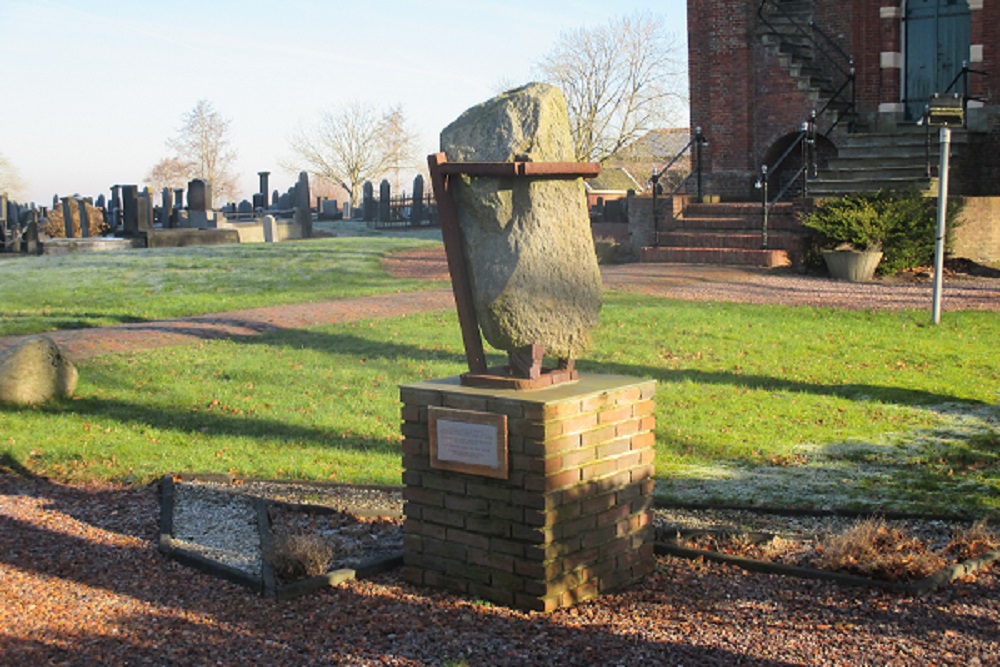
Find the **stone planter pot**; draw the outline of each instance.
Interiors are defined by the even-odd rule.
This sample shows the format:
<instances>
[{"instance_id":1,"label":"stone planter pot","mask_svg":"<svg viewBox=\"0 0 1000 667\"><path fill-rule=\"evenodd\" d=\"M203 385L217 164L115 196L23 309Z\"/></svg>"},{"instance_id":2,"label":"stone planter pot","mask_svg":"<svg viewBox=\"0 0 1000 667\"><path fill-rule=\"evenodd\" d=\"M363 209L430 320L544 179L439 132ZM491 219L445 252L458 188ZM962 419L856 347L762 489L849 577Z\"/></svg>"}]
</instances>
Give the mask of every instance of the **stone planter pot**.
<instances>
[{"instance_id":1,"label":"stone planter pot","mask_svg":"<svg viewBox=\"0 0 1000 667\"><path fill-rule=\"evenodd\" d=\"M871 280L878 265L884 253L877 251L835 250L823 250L822 254L831 277L837 280L845 280L851 282L866 282Z\"/></svg>"}]
</instances>

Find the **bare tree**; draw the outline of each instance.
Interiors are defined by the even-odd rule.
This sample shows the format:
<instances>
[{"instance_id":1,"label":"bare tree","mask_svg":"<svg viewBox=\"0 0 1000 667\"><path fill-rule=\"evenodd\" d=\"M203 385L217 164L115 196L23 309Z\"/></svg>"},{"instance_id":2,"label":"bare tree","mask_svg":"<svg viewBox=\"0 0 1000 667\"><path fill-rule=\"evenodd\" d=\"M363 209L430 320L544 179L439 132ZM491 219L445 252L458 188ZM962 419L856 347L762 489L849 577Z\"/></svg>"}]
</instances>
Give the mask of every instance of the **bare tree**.
<instances>
[{"instance_id":1,"label":"bare tree","mask_svg":"<svg viewBox=\"0 0 1000 667\"><path fill-rule=\"evenodd\" d=\"M25 185L16 167L2 154L0 154L0 193L8 195L13 198L20 197L23 193Z\"/></svg>"},{"instance_id":2,"label":"bare tree","mask_svg":"<svg viewBox=\"0 0 1000 667\"><path fill-rule=\"evenodd\" d=\"M295 156L294 162L284 165L291 170L305 169L316 176L333 182L349 193L353 204L359 204L363 182L383 177L392 170L401 168L412 162L416 138L408 129L401 107L397 106L381 113L371 105L354 101L332 112L323 113L316 127L306 130L299 130L288 142Z\"/></svg>"},{"instance_id":3,"label":"bare tree","mask_svg":"<svg viewBox=\"0 0 1000 667\"><path fill-rule=\"evenodd\" d=\"M167 146L175 152L175 165L187 165L189 178L204 178L212 184L213 199L218 202L234 199L237 192L236 176L232 171L237 152L232 148L229 131L231 121L217 112L209 101L203 99L198 101L193 109L182 116L182 124L176 136L167 140Z\"/></svg>"},{"instance_id":4,"label":"bare tree","mask_svg":"<svg viewBox=\"0 0 1000 667\"><path fill-rule=\"evenodd\" d=\"M189 181L195 177L192 164L183 161L176 157L168 157L162 159L151 168L144 179L146 184L152 188L154 192L159 192L164 188L186 188Z\"/></svg>"},{"instance_id":5,"label":"bare tree","mask_svg":"<svg viewBox=\"0 0 1000 667\"><path fill-rule=\"evenodd\" d=\"M631 17L616 19L601 27L578 29L562 33L552 50L535 65L544 80L562 89L567 101L577 159L583 161L603 161L647 132L670 122L683 100L683 60L680 41L668 33L662 18L648 14L638 14Z\"/></svg>"}]
</instances>

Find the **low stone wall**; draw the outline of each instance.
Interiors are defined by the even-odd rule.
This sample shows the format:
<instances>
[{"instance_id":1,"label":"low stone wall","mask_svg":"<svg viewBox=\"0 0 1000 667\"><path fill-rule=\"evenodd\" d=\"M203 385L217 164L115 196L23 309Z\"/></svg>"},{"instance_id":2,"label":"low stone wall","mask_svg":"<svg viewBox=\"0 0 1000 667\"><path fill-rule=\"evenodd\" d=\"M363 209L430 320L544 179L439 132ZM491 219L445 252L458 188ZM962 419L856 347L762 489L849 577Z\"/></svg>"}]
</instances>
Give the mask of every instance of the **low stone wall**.
<instances>
[{"instance_id":1,"label":"low stone wall","mask_svg":"<svg viewBox=\"0 0 1000 667\"><path fill-rule=\"evenodd\" d=\"M652 504L655 382L619 376L592 375L575 382L533 391L495 390L461 386L456 377L401 386L405 498L404 578L415 584L443 588L525 610L552 611L635 582L653 570ZM494 478L432 467L429 415L435 406L506 418L509 455L506 478Z\"/></svg>"},{"instance_id":2,"label":"low stone wall","mask_svg":"<svg viewBox=\"0 0 1000 667\"><path fill-rule=\"evenodd\" d=\"M239 243L262 243L267 241L263 219L258 219L250 221L226 221L221 228L236 230L239 236ZM296 221L279 219L274 222L274 242L302 239L303 235L302 225Z\"/></svg>"},{"instance_id":3,"label":"low stone wall","mask_svg":"<svg viewBox=\"0 0 1000 667\"><path fill-rule=\"evenodd\" d=\"M951 250L951 256L964 258L979 262L1000 262L1000 197L963 197L959 199L964 205L959 224L954 231L954 238Z\"/></svg>"}]
</instances>

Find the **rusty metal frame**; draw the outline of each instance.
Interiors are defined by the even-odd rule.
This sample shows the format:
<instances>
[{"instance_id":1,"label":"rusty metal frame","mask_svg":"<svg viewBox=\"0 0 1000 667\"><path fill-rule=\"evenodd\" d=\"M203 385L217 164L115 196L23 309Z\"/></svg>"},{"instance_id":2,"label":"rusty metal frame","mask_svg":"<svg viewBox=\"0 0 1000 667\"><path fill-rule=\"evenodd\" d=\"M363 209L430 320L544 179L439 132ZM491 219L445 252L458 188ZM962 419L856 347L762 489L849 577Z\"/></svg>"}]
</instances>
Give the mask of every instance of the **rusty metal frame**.
<instances>
[{"instance_id":1,"label":"rusty metal frame","mask_svg":"<svg viewBox=\"0 0 1000 667\"><path fill-rule=\"evenodd\" d=\"M464 240L458 219L451 190L450 177L465 175L475 177L514 178L523 177L565 179L596 177L601 169L599 163L555 162L448 162L445 153L428 155L428 165L438 211L449 269L469 372L461 377L466 385L520 389L538 388L578 378L572 360L561 360L559 368L548 371L539 377L519 378L511 377L505 368L488 368L473 298L469 272L463 248Z\"/></svg>"}]
</instances>

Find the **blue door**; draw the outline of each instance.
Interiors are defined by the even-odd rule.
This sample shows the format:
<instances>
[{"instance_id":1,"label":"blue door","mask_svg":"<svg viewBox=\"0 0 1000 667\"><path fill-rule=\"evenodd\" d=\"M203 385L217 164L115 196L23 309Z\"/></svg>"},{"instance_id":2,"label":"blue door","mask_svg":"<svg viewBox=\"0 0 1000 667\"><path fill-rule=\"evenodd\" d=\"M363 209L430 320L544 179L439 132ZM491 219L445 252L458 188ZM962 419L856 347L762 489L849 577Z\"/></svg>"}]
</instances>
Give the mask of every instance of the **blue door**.
<instances>
[{"instance_id":1,"label":"blue door","mask_svg":"<svg viewBox=\"0 0 1000 667\"><path fill-rule=\"evenodd\" d=\"M906 106L906 115L909 120L916 120L921 116L929 98L935 93L943 93L961 71L963 64L969 57L970 35L970 14L967 0L908 0L906 4L905 25L904 99ZM965 94L962 82L958 81L951 89L952 93Z\"/></svg>"}]
</instances>

